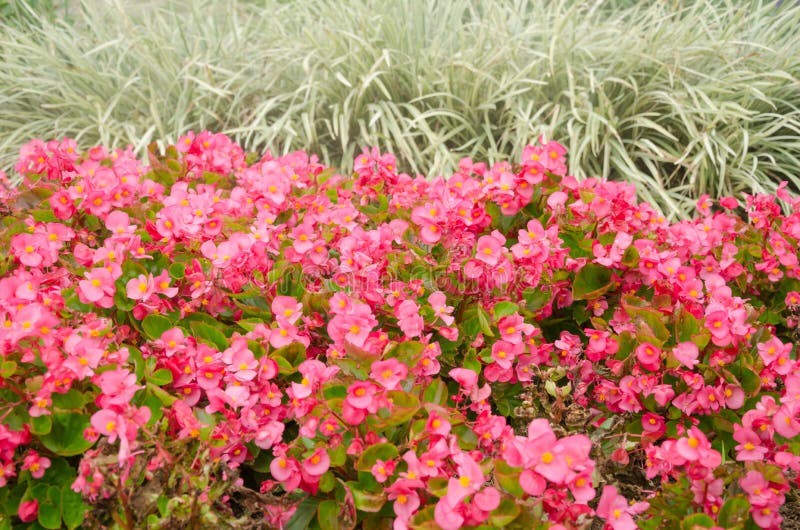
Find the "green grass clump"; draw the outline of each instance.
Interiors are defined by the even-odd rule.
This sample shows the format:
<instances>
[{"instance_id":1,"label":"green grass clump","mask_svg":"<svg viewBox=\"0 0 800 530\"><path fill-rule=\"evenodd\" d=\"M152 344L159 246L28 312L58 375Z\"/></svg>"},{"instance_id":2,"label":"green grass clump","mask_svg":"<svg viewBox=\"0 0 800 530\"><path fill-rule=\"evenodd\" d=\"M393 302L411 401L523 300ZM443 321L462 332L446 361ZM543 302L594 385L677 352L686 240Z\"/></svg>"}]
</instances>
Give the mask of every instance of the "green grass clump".
<instances>
[{"instance_id":1,"label":"green grass clump","mask_svg":"<svg viewBox=\"0 0 800 530\"><path fill-rule=\"evenodd\" d=\"M466 0L307 0L292 2L273 0L235 4L197 0L91 2L71 8L69 23L32 15L0 29L0 168L10 166L20 145L32 137L77 136L82 143L133 144L140 150L157 137L171 141L188 129L226 132L249 148L279 152L302 148L321 154L325 161L346 168L364 145L395 151L408 172L445 173L463 156L489 161L519 154L523 146L542 134L568 145L572 174L623 179L636 183L642 199L658 203L670 217L684 216L699 193L721 196L744 191L772 191L781 179L800 189L800 9L792 2L685 1L633 2L628 1Z\"/></svg>"}]
</instances>

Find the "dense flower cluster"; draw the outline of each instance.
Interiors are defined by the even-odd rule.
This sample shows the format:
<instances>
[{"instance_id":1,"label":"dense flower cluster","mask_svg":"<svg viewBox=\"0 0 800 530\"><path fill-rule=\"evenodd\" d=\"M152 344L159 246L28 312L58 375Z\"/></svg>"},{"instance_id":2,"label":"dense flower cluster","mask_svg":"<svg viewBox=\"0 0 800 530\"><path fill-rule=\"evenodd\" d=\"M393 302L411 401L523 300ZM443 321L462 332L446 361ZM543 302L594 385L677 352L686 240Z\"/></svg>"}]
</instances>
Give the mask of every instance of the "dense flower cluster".
<instances>
[{"instance_id":1,"label":"dense flower cluster","mask_svg":"<svg viewBox=\"0 0 800 530\"><path fill-rule=\"evenodd\" d=\"M551 141L526 147L519 162L488 165L465 159L452 177L427 179L398 172L395 156L366 150L356 160L352 178L337 174L306 154L250 156L222 134L191 133L144 165L130 151L96 147L81 153L74 141L32 141L22 148L16 170L26 182L17 190L0 184L5 210L0 237L9 257L0 262L0 517L36 520L45 528L76 528L88 517L106 516L125 528L234 524L256 513L274 527L315 523L325 530L390 520L395 530L438 527L447 530L480 525L537 528L582 528L596 516L612 529L655 528L660 524L780 528L786 493L797 486L800 463L800 380L794 344L800 302L800 203L781 188L776 194L698 201L697 219L671 224L648 204L638 204L631 185L567 176L564 147ZM642 494L633 499L616 473L622 463L635 470ZM795 212L783 216L779 199Z\"/></svg>"}]
</instances>

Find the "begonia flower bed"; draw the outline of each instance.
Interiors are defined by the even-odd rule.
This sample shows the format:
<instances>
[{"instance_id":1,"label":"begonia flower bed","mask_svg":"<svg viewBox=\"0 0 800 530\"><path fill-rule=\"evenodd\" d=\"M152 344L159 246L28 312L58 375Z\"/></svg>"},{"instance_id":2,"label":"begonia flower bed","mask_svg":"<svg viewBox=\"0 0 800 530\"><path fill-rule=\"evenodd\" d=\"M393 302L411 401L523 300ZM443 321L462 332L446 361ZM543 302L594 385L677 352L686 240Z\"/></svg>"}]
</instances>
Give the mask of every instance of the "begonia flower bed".
<instances>
[{"instance_id":1,"label":"begonia flower bed","mask_svg":"<svg viewBox=\"0 0 800 530\"><path fill-rule=\"evenodd\" d=\"M627 184L568 177L563 146L550 141L528 146L519 161L488 165L464 159L455 174L431 179L399 173L395 156L365 149L350 175L341 175L302 151L283 156L249 154L222 134L189 134L162 152L152 146L145 165L129 150L79 149L75 141L33 141L22 147L16 171L24 180L20 187L2 186L0 249L0 528L291 528L347 529L568 528L780 528L797 498L800 457L800 379L795 345L800 307L800 202L780 187L777 194L699 200L695 220L670 223Z\"/></svg>"}]
</instances>

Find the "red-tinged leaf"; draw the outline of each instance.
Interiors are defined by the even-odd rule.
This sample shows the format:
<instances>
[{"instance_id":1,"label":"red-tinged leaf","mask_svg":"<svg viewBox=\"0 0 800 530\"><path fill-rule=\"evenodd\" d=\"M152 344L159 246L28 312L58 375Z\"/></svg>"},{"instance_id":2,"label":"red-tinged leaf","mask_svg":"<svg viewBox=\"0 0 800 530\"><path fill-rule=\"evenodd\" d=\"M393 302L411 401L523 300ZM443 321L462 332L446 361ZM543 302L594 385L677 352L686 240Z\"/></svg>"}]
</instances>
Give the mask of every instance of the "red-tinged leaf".
<instances>
[{"instance_id":1,"label":"red-tinged leaf","mask_svg":"<svg viewBox=\"0 0 800 530\"><path fill-rule=\"evenodd\" d=\"M398 455L398 449L394 444L388 443L373 444L367 448L362 452L355 465L356 469L362 471L369 472L378 459L385 461L396 458Z\"/></svg>"}]
</instances>

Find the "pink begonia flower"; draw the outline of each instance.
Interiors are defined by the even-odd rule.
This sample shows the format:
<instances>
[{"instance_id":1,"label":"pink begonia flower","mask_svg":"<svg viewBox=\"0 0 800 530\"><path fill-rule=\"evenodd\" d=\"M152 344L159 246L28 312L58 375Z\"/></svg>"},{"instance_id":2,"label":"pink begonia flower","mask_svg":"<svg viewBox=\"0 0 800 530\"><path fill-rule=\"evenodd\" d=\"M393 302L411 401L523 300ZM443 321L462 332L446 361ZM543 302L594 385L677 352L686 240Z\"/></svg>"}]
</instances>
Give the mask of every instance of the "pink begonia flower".
<instances>
[{"instance_id":1,"label":"pink begonia flower","mask_svg":"<svg viewBox=\"0 0 800 530\"><path fill-rule=\"evenodd\" d=\"M413 490L409 488L405 489L393 488L390 487L386 489L389 500L394 500L393 507L396 516L402 521L408 522L420 505L420 499L418 494Z\"/></svg>"},{"instance_id":2,"label":"pink begonia flower","mask_svg":"<svg viewBox=\"0 0 800 530\"><path fill-rule=\"evenodd\" d=\"M516 313L502 317L497 323L497 325L503 340L516 344L521 344L523 341L522 335L528 336L534 333L535 328L530 324L526 323L521 315Z\"/></svg>"},{"instance_id":3,"label":"pink begonia flower","mask_svg":"<svg viewBox=\"0 0 800 530\"><path fill-rule=\"evenodd\" d=\"M740 443L735 448L737 453L736 460L741 461L758 461L762 460L767 452L767 448L761 445L761 439L756 433L749 429L738 424L734 424L734 430L733 439Z\"/></svg>"},{"instance_id":4,"label":"pink begonia flower","mask_svg":"<svg viewBox=\"0 0 800 530\"><path fill-rule=\"evenodd\" d=\"M475 259L484 263L490 266L496 265L502 255L504 248L505 239L498 231L494 231L491 235L479 237L477 244Z\"/></svg>"},{"instance_id":5,"label":"pink begonia flower","mask_svg":"<svg viewBox=\"0 0 800 530\"><path fill-rule=\"evenodd\" d=\"M118 438L120 442L120 446L118 458L120 463L124 462L130 455L130 444L136 437L137 427L145 424L150 418L151 412L149 408L145 407L141 407L137 409L133 409L133 413L130 419L120 413L107 409L102 409L93 414L90 420L92 426L96 432L109 437L109 443L114 443Z\"/></svg>"},{"instance_id":6,"label":"pink begonia flower","mask_svg":"<svg viewBox=\"0 0 800 530\"><path fill-rule=\"evenodd\" d=\"M318 448L314 453L303 461L302 467L303 471L312 476L321 476L327 471L330 465L330 460L326 448Z\"/></svg>"},{"instance_id":7,"label":"pink begonia flower","mask_svg":"<svg viewBox=\"0 0 800 530\"><path fill-rule=\"evenodd\" d=\"M61 220L67 220L74 214L76 210L74 202L67 191L62 190L53 194L48 200L55 216Z\"/></svg>"},{"instance_id":8,"label":"pink begonia flower","mask_svg":"<svg viewBox=\"0 0 800 530\"><path fill-rule=\"evenodd\" d=\"M259 428L253 441L256 445L262 449L268 449L277 443L280 442L285 426L282 422L271 420Z\"/></svg>"},{"instance_id":9,"label":"pink begonia flower","mask_svg":"<svg viewBox=\"0 0 800 530\"><path fill-rule=\"evenodd\" d=\"M222 242L217 246L210 240L203 243L200 248L202 255L212 261L212 266L223 269L226 268L239 256L240 251L237 245L229 241Z\"/></svg>"},{"instance_id":10,"label":"pink begonia flower","mask_svg":"<svg viewBox=\"0 0 800 530\"><path fill-rule=\"evenodd\" d=\"M287 296L276 296L271 305L271 310L277 321L284 321L294 325L302 316L303 304L298 302L295 298Z\"/></svg>"},{"instance_id":11,"label":"pink begonia flower","mask_svg":"<svg viewBox=\"0 0 800 530\"><path fill-rule=\"evenodd\" d=\"M370 471L377 482L382 483L386 482L393 474L395 469L395 462L391 460L385 461L377 459Z\"/></svg>"},{"instance_id":12,"label":"pink begonia flower","mask_svg":"<svg viewBox=\"0 0 800 530\"><path fill-rule=\"evenodd\" d=\"M705 466L712 469L718 466L721 462L721 457L720 453L714 450L703 432L696 427L691 427L688 432L686 437L682 437L676 442L675 447L676 453L688 461L692 462L701 461Z\"/></svg>"},{"instance_id":13,"label":"pink begonia flower","mask_svg":"<svg viewBox=\"0 0 800 530\"><path fill-rule=\"evenodd\" d=\"M597 515L604 520L613 530L634 530L638 527L631 516L640 513L647 509L649 503L641 502L630 506L624 496L618 494L617 489L611 485L606 485L603 489L596 511Z\"/></svg>"},{"instance_id":14,"label":"pink begonia flower","mask_svg":"<svg viewBox=\"0 0 800 530\"><path fill-rule=\"evenodd\" d=\"M446 295L439 291L438 291L431 294L428 298L428 302L433 309L436 316L444 322L446 326L450 326L454 323L454 318L451 314L455 308L446 305Z\"/></svg>"},{"instance_id":15,"label":"pink begonia flower","mask_svg":"<svg viewBox=\"0 0 800 530\"><path fill-rule=\"evenodd\" d=\"M644 431L651 433L658 433L664 431L666 423L663 417L655 413L647 412L642 416L641 423Z\"/></svg>"},{"instance_id":16,"label":"pink begonia flower","mask_svg":"<svg viewBox=\"0 0 800 530\"><path fill-rule=\"evenodd\" d=\"M130 280L126 284L126 293L129 298L135 300L146 300L154 293L154 286L152 276L140 274L139 276Z\"/></svg>"},{"instance_id":17,"label":"pink begonia flower","mask_svg":"<svg viewBox=\"0 0 800 530\"><path fill-rule=\"evenodd\" d=\"M295 459L286 457L285 455L277 455L270 464L270 472L272 477L284 484L286 491L292 491L297 488L301 479L300 472L300 467Z\"/></svg>"},{"instance_id":18,"label":"pink begonia flower","mask_svg":"<svg viewBox=\"0 0 800 530\"><path fill-rule=\"evenodd\" d=\"M710 200L710 196L707 194L702 194L695 204L700 214L705 216L710 215L711 211L710 210L711 206L713 206L713 201Z\"/></svg>"},{"instance_id":19,"label":"pink begonia flower","mask_svg":"<svg viewBox=\"0 0 800 530\"><path fill-rule=\"evenodd\" d=\"M710 332L712 336L712 342L718 346L726 346L731 343L730 324L727 311L721 310L719 311L706 312L705 326Z\"/></svg>"},{"instance_id":20,"label":"pink begonia flower","mask_svg":"<svg viewBox=\"0 0 800 530\"><path fill-rule=\"evenodd\" d=\"M256 376L259 363L255 358L253 352L248 349L247 340L243 338L233 339L231 346L222 353L222 359L228 366L228 371L233 374L236 381L244 382L253 380Z\"/></svg>"},{"instance_id":21,"label":"pink begonia flower","mask_svg":"<svg viewBox=\"0 0 800 530\"><path fill-rule=\"evenodd\" d=\"M472 505L485 512L491 512L499 506L501 498L500 492L493 487L489 486L476 493L473 498Z\"/></svg>"},{"instance_id":22,"label":"pink begonia flower","mask_svg":"<svg viewBox=\"0 0 800 530\"><path fill-rule=\"evenodd\" d=\"M159 345L164 348L165 352L164 353L166 357L171 357L177 353L185 350L186 346L185 342L186 338L181 328L175 327L164 332L158 342Z\"/></svg>"},{"instance_id":23,"label":"pink begonia flower","mask_svg":"<svg viewBox=\"0 0 800 530\"><path fill-rule=\"evenodd\" d=\"M698 362L699 351L697 345L692 342L680 342L672 349L672 356L687 368L692 369Z\"/></svg>"},{"instance_id":24,"label":"pink begonia flower","mask_svg":"<svg viewBox=\"0 0 800 530\"><path fill-rule=\"evenodd\" d=\"M442 497L435 506L434 513L434 519L437 525L443 530L457 530L462 527L465 519L457 510L456 507L450 504L446 497Z\"/></svg>"},{"instance_id":25,"label":"pink begonia flower","mask_svg":"<svg viewBox=\"0 0 800 530\"><path fill-rule=\"evenodd\" d=\"M547 486L547 482L542 476L530 469L526 469L522 471L519 479L519 483L525 493L532 496L539 496L544 492Z\"/></svg>"},{"instance_id":26,"label":"pink begonia flower","mask_svg":"<svg viewBox=\"0 0 800 530\"><path fill-rule=\"evenodd\" d=\"M477 373L469 369L463 368L454 368L447 374L458 382L463 389L468 392L477 387L478 375Z\"/></svg>"},{"instance_id":27,"label":"pink begonia flower","mask_svg":"<svg viewBox=\"0 0 800 530\"><path fill-rule=\"evenodd\" d=\"M115 210L108 214L105 220L105 224L107 229L112 232L112 238L123 238L133 234L136 230L136 226L130 223L130 218L128 214L119 210Z\"/></svg>"},{"instance_id":28,"label":"pink begonia flower","mask_svg":"<svg viewBox=\"0 0 800 530\"><path fill-rule=\"evenodd\" d=\"M723 388L723 394L725 397L726 406L731 409L735 410L740 408L743 406L745 399L745 395L742 388L733 384L726 384Z\"/></svg>"},{"instance_id":29,"label":"pink begonia flower","mask_svg":"<svg viewBox=\"0 0 800 530\"><path fill-rule=\"evenodd\" d=\"M450 506L454 506L466 497L477 491L482 487L484 480L484 476L478 464L466 453L457 453L452 456L452 460L457 464L457 477L450 478L448 482L447 492L444 498Z\"/></svg>"},{"instance_id":30,"label":"pink begonia flower","mask_svg":"<svg viewBox=\"0 0 800 530\"><path fill-rule=\"evenodd\" d=\"M366 381L356 381L348 387L345 402L357 409L368 410L375 408L375 395L379 388L373 383Z\"/></svg>"},{"instance_id":31,"label":"pink begonia flower","mask_svg":"<svg viewBox=\"0 0 800 530\"><path fill-rule=\"evenodd\" d=\"M435 412L430 412L429 417L426 423L425 428L426 432L427 432L441 436L447 436L450 432L452 424Z\"/></svg>"},{"instance_id":32,"label":"pink begonia flower","mask_svg":"<svg viewBox=\"0 0 800 530\"><path fill-rule=\"evenodd\" d=\"M101 407L106 408L113 406L123 406L131 402L136 392L140 389L145 387L136 384L137 379L136 374L121 368L104 372L95 377L94 381L100 388L101 394L98 398L98 403Z\"/></svg>"},{"instance_id":33,"label":"pink begonia flower","mask_svg":"<svg viewBox=\"0 0 800 530\"><path fill-rule=\"evenodd\" d=\"M345 400L342 405L342 419L350 425L360 425L366 418L367 414L367 410L362 408L358 408L352 405L350 401Z\"/></svg>"},{"instance_id":34,"label":"pink begonia flower","mask_svg":"<svg viewBox=\"0 0 800 530\"><path fill-rule=\"evenodd\" d=\"M81 298L84 302L97 303L103 307L111 307L113 304L113 298L115 291L115 280L110 272L105 268L97 268L84 273L86 279L78 282L78 291ZM109 303L102 303L106 298Z\"/></svg>"},{"instance_id":35,"label":"pink begonia flower","mask_svg":"<svg viewBox=\"0 0 800 530\"><path fill-rule=\"evenodd\" d=\"M104 350L93 341L89 339L83 339L75 334L65 341L65 350L68 356L63 365L68 368L74 373L77 378L82 378L89 377L94 374L94 370L99 366L104 354Z\"/></svg>"},{"instance_id":36,"label":"pink begonia flower","mask_svg":"<svg viewBox=\"0 0 800 530\"><path fill-rule=\"evenodd\" d=\"M442 229L435 224L431 223L425 223L422 227L420 232L420 236L423 242L427 244L432 245L438 242L441 238Z\"/></svg>"},{"instance_id":37,"label":"pink begonia flower","mask_svg":"<svg viewBox=\"0 0 800 530\"><path fill-rule=\"evenodd\" d=\"M337 314L328 322L327 329L328 333L334 341L341 344L346 341L358 347L363 347L370 332L377 325L377 321L374 317L370 308L367 304L350 300L346 296L331 299L331 309ZM332 309L338 305L338 309Z\"/></svg>"},{"instance_id":38,"label":"pink begonia flower","mask_svg":"<svg viewBox=\"0 0 800 530\"><path fill-rule=\"evenodd\" d=\"M562 191L556 191L549 196L547 200L547 206L555 213L559 213L565 210L564 206L569 198L567 194Z\"/></svg>"},{"instance_id":39,"label":"pink begonia flower","mask_svg":"<svg viewBox=\"0 0 800 530\"><path fill-rule=\"evenodd\" d=\"M310 396L316 389L320 385L327 381L340 370L337 366L327 366L319 360L313 359L308 359L300 364L298 370L303 377L300 383L292 382L291 388L294 393L294 397L300 399Z\"/></svg>"},{"instance_id":40,"label":"pink begonia flower","mask_svg":"<svg viewBox=\"0 0 800 530\"><path fill-rule=\"evenodd\" d=\"M661 350L657 347L647 342L643 342L637 347L635 351L637 359L642 367L651 371L658 371L661 364Z\"/></svg>"},{"instance_id":41,"label":"pink begonia flower","mask_svg":"<svg viewBox=\"0 0 800 530\"><path fill-rule=\"evenodd\" d=\"M576 502L585 503L594 498L596 494L595 488L593 487L591 475L590 473L583 473L576 476L568 485L569 488Z\"/></svg>"},{"instance_id":42,"label":"pink begonia flower","mask_svg":"<svg viewBox=\"0 0 800 530\"><path fill-rule=\"evenodd\" d=\"M370 377L379 384L388 390L396 390L401 381L405 380L408 374L408 370L407 366L399 361L395 358L390 358L383 361L377 361L372 364L370 373Z\"/></svg>"},{"instance_id":43,"label":"pink begonia flower","mask_svg":"<svg viewBox=\"0 0 800 530\"><path fill-rule=\"evenodd\" d=\"M800 402L795 401L783 404L777 411L773 417L773 425L776 432L785 438L790 439L800 435Z\"/></svg>"},{"instance_id":44,"label":"pink begonia flower","mask_svg":"<svg viewBox=\"0 0 800 530\"><path fill-rule=\"evenodd\" d=\"M800 305L800 292L796 291L790 291L786 296L784 301L785 305L789 307L796 306Z\"/></svg>"},{"instance_id":45,"label":"pink begonia flower","mask_svg":"<svg viewBox=\"0 0 800 530\"><path fill-rule=\"evenodd\" d=\"M270 345L274 348L281 348L295 342L303 342L302 336L299 334L299 330L297 327L285 320L283 320L278 322L278 327L271 330L269 338Z\"/></svg>"},{"instance_id":46,"label":"pink begonia flower","mask_svg":"<svg viewBox=\"0 0 800 530\"><path fill-rule=\"evenodd\" d=\"M502 340L499 340L492 345L492 357L493 361L502 368L507 369L511 368L513 363L518 355L524 351L523 346L520 342L516 344Z\"/></svg>"},{"instance_id":47,"label":"pink begonia flower","mask_svg":"<svg viewBox=\"0 0 800 530\"><path fill-rule=\"evenodd\" d=\"M395 315L398 320L398 324L402 332L409 338L417 337L421 336L424 328L424 323L423 319L419 314L419 306L413 300L403 300L395 310Z\"/></svg>"},{"instance_id":48,"label":"pink begonia flower","mask_svg":"<svg viewBox=\"0 0 800 530\"><path fill-rule=\"evenodd\" d=\"M37 499L33 499L33 500L21 502L18 509L18 515L21 521L25 523L34 521L38 517L39 504Z\"/></svg>"},{"instance_id":49,"label":"pink begonia flower","mask_svg":"<svg viewBox=\"0 0 800 530\"><path fill-rule=\"evenodd\" d=\"M30 450L23 460L22 470L29 470L33 478L39 479L43 477L46 471L51 465L50 459L40 456L35 450Z\"/></svg>"},{"instance_id":50,"label":"pink begonia flower","mask_svg":"<svg viewBox=\"0 0 800 530\"><path fill-rule=\"evenodd\" d=\"M168 298L171 298L178 294L178 287L170 286L171 278L167 270L163 270L159 275L153 278L154 289L155 293L164 295Z\"/></svg>"},{"instance_id":51,"label":"pink begonia flower","mask_svg":"<svg viewBox=\"0 0 800 530\"><path fill-rule=\"evenodd\" d=\"M292 231L292 240L294 249L299 253L302 254L306 253L313 249L315 244L316 238L315 232L311 224L307 223L303 223L296 227Z\"/></svg>"}]
</instances>

